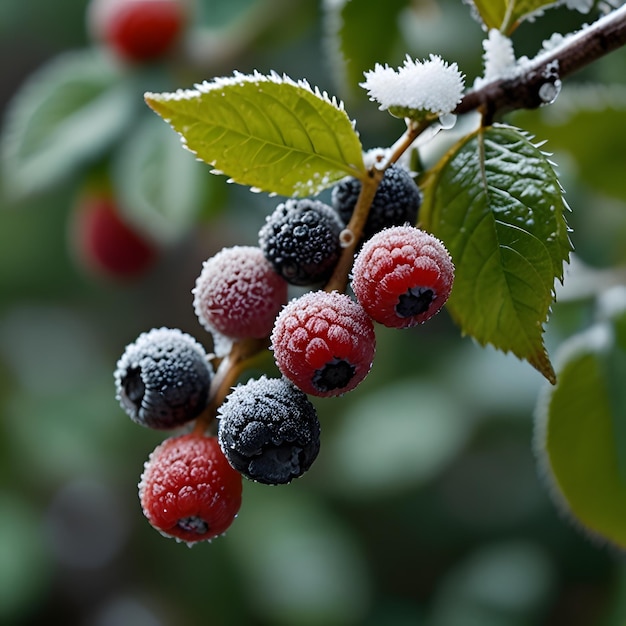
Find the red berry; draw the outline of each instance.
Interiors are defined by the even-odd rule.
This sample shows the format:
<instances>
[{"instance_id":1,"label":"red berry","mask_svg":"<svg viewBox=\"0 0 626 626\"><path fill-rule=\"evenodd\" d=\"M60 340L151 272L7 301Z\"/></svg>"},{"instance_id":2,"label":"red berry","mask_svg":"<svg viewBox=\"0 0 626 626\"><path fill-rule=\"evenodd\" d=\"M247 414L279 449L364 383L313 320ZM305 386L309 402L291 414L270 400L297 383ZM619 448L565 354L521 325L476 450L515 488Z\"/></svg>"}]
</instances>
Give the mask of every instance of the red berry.
<instances>
[{"instance_id":1,"label":"red berry","mask_svg":"<svg viewBox=\"0 0 626 626\"><path fill-rule=\"evenodd\" d=\"M187 21L187 9L183 0L91 0L87 13L88 28L95 39L101 41L122 59L132 62L144 62L158 59L167 54L179 38Z\"/></svg>"},{"instance_id":2,"label":"red berry","mask_svg":"<svg viewBox=\"0 0 626 626\"><path fill-rule=\"evenodd\" d=\"M454 266L451 258L443 243L430 234L412 226L398 226L382 230L366 242L354 261L352 272L352 287L357 299L371 318L387 327L406 328L422 323L437 313L447 301L454 279Z\"/></svg>"},{"instance_id":3,"label":"red berry","mask_svg":"<svg viewBox=\"0 0 626 626\"><path fill-rule=\"evenodd\" d=\"M355 388L367 375L371 367L375 351L375 336L373 324L361 306L347 295L337 292L311 291L293 300L283 308L276 320L271 337L272 347L277 365L283 375L306 393L317 396L337 396Z\"/></svg>"},{"instance_id":4,"label":"red berry","mask_svg":"<svg viewBox=\"0 0 626 626\"><path fill-rule=\"evenodd\" d=\"M166 439L152 452L147 462L139 484L139 495L143 512L152 526L164 535L191 544L212 539L226 531L234 520L241 506L242 488L242 476L230 466L219 446L217 438L192 433Z\"/></svg>"},{"instance_id":5,"label":"red berry","mask_svg":"<svg viewBox=\"0 0 626 626\"><path fill-rule=\"evenodd\" d=\"M200 323L210 332L219 334L230 339L263 338L270 334L275 318L287 298L287 282L275 272L272 266L265 258L260 248L251 246L235 246L229 248L225 248L204 262L202 270L192 291L194 298L193 306ZM215 349L219 353L219 345Z\"/></svg>"},{"instance_id":6,"label":"red berry","mask_svg":"<svg viewBox=\"0 0 626 626\"><path fill-rule=\"evenodd\" d=\"M114 200L106 195L87 195L80 200L76 208L70 233L71 243L77 254L79 262L89 270L99 274L115 278L127 278L139 276L150 268L158 258L157 246L148 240L121 218Z\"/></svg>"}]
</instances>

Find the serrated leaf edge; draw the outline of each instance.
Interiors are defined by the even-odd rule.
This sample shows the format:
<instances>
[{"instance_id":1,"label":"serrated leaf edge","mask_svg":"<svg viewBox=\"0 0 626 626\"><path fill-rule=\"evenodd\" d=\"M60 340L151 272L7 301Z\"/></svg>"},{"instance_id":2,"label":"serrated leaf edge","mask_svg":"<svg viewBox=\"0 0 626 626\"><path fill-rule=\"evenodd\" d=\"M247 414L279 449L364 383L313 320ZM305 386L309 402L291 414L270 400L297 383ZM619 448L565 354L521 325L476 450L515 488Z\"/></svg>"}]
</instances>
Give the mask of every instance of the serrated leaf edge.
<instances>
[{"instance_id":1,"label":"serrated leaf edge","mask_svg":"<svg viewBox=\"0 0 626 626\"><path fill-rule=\"evenodd\" d=\"M245 83L256 84L265 83L286 84L303 89L334 107L341 112L346 113L345 107L342 101L334 96L330 96L326 91L320 90L317 86L312 87L306 79L294 80L285 74L281 75L272 70L269 74L263 74L255 70L251 75L235 70L232 76L217 77L211 80L198 83L191 89L179 89L173 92L156 93L147 91L144 96L147 101L152 100L165 102L197 98L203 94L234 86L239 86ZM355 120L349 120L357 135Z\"/></svg>"},{"instance_id":2,"label":"serrated leaf edge","mask_svg":"<svg viewBox=\"0 0 626 626\"><path fill-rule=\"evenodd\" d=\"M201 98L204 93L219 92L230 87L241 86L245 84L259 85L263 83L284 84L303 90L344 114L358 140L359 136L356 126L356 122L348 116L343 102L334 96L330 96L326 91L320 90L317 86L312 87L306 79L295 80L285 74L281 75L273 70L268 74L263 74L255 70L251 75L235 70L231 76L216 77L211 80L198 83L191 89L181 89L171 92L145 92L144 99L148 106L155 109L150 102L163 103L189 100ZM352 169L350 174L358 178L366 174L363 161L359 164L349 164ZM277 192L251 185L248 189L254 193L266 192L271 196L277 196ZM196 152L188 146L184 135L179 133L183 147L196 156ZM228 175L223 171L215 167L209 171L216 175ZM312 192L311 184L303 183L302 187L308 193ZM165 122L171 125L171 119L159 112ZM239 180L229 177L226 182L240 184ZM302 190L295 188L293 193L299 196ZM329 185L322 185L317 188L316 193ZM215 162L205 161L211 166L215 166ZM200 162L205 160L197 157Z\"/></svg>"},{"instance_id":3,"label":"serrated leaf edge","mask_svg":"<svg viewBox=\"0 0 626 626\"><path fill-rule=\"evenodd\" d=\"M492 342L478 340L470 333L463 330L460 322L446 304L446 307L452 317L461 329L462 336L470 336L483 346L492 345L504 353L513 353L519 358L526 361L537 370L553 385L557 382L555 371L543 341L541 345L542 350L535 352L527 357L521 357L513 350L495 346ZM462 137L447 149L434 166L424 174L421 185L424 190L437 184L442 170L449 161L452 155L456 154L464 144L480 134L485 132L486 128L481 126ZM554 177L559 189L561 201L565 211L572 211L565 198L565 191L556 172L558 166L549 158L553 154L541 149L547 142L547 140L535 141L535 136L529 132L510 124L500 123L494 123L491 128L513 130L518 133L543 156L554 172ZM564 265L569 263L570 254L573 250L572 243L568 235L568 246L563 259L563 265L560 269L553 266L555 276L562 284L565 276ZM541 334L545 333L545 325L549 319L552 307L550 306L544 319L540 322ZM554 301L556 296L556 287L553 283L550 290ZM566 232L571 232L571 228L565 223Z\"/></svg>"}]
</instances>

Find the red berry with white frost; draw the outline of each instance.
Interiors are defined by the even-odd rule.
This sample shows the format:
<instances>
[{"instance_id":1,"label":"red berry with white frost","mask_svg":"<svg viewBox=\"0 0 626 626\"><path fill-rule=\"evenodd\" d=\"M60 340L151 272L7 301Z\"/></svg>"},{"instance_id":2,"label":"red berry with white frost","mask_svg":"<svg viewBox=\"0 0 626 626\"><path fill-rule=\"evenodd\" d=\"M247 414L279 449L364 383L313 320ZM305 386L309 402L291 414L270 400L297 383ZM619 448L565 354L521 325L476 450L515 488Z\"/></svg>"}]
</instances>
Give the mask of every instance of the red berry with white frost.
<instances>
[{"instance_id":1,"label":"red berry with white frost","mask_svg":"<svg viewBox=\"0 0 626 626\"><path fill-rule=\"evenodd\" d=\"M293 300L284 307L276 319L271 337L271 345L277 365L282 374L307 394L324 397L340 395L355 388L369 374L375 353L375 336L373 323L360 305L345 294L337 292L311 291Z\"/></svg>"},{"instance_id":2,"label":"red berry with white frost","mask_svg":"<svg viewBox=\"0 0 626 626\"><path fill-rule=\"evenodd\" d=\"M89 32L95 40L100 41L117 56L128 62L145 62L157 60L168 54L181 36L187 23L189 10L187 0L91 0L87 10L87 24Z\"/></svg>"},{"instance_id":3,"label":"red berry with white frost","mask_svg":"<svg viewBox=\"0 0 626 626\"><path fill-rule=\"evenodd\" d=\"M187 434L167 439L154 449L145 465L139 484L139 495L143 512L150 524L164 535L191 544L212 539L224 533L232 524L241 506L242 490L242 476L230 466L219 446L217 438L191 432Z\"/></svg>"},{"instance_id":4,"label":"red berry with white frost","mask_svg":"<svg viewBox=\"0 0 626 626\"><path fill-rule=\"evenodd\" d=\"M440 310L448 299L454 281L454 264L443 243L431 234L411 226L399 226L385 229L366 241L354 261L351 280L352 288L357 299L371 318L384 326L398 328L412 327L428 320Z\"/></svg>"},{"instance_id":5,"label":"red berry with white frost","mask_svg":"<svg viewBox=\"0 0 626 626\"><path fill-rule=\"evenodd\" d=\"M260 248L251 246L236 246L228 248L224 248L215 255L204 262L201 272L192 291L194 297L193 306L200 323L210 332L231 339L262 338L268 336L273 326L275 317L287 299L287 282L275 272L271 264L266 259Z\"/></svg>"}]
</instances>

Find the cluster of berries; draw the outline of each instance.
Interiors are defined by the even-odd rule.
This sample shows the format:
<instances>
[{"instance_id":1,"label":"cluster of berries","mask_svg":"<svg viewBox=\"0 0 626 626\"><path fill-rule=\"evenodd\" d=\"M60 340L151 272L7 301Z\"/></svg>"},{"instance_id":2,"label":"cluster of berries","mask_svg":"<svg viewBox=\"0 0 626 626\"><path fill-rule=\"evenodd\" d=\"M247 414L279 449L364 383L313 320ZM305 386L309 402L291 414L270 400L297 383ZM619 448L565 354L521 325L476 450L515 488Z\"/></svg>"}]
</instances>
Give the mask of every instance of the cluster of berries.
<instances>
[{"instance_id":1,"label":"cluster of berries","mask_svg":"<svg viewBox=\"0 0 626 626\"><path fill-rule=\"evenodd\" d=\"M358 241L352 240L350 284L354 295L328 287L344 251L347 229L361 189L360 181L347 177L333 188L332 205L313 199L290 199L278 205L259 231L259 245L226 247L204 262L192 292L194 310L202 326L212 334L214 354L208 355L197 340L177 329L161 328L140 335L126 350L118 362L115 377L117 396L123 408L138 424L159 429L173 429L194 423L185 433L169 437L155 449L146 463L139 485L141 505L150 523L164 534L192 544L222 534L236 516L241 505L242 477L266 484L286 484L308 471L320 449L320 423L310 396L323 397L338 396L355 388L367 375L373 363L376 339L374 322L390 327L407 328L422 323L439 311L450 294L455 267L441 241L414 226L421 202L421 192L407 170L394 163L385 170ZM272 379L264 375L235 385L251 354L270 348L280 374ZM309 289L289 300L291 285Z\"/></svg>"}]
</instances>

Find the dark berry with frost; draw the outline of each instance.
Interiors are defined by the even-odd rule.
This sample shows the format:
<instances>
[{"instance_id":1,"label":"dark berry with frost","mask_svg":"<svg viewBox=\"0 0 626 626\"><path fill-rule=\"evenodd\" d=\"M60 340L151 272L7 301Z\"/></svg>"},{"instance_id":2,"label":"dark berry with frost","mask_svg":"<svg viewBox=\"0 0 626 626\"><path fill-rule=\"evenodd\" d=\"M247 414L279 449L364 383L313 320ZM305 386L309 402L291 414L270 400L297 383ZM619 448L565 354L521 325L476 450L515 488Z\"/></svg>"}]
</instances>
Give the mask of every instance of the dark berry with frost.
<instances>
[{"instance_id":1,"label":"dark berry with frost","mask_svg":"<svg viewBox=\"0 0 626 626\"><path fill-rule=\"evenodd\" d=\"M271 337L271 345L276 363L281 373L305 393L322 397L337 396L353 389L366 377L371 368L375 351L375 335L373 323L360 304L345 294L336 291L328 292L319 290L309 292L292 300L282 309L275 322Z\"/></svg>"},{"instance_id":2,"label":"dark berry with frost","mask_svg":"<svg viewBox=\"0 0 626 626\"><path fill-rule=\"evenodd\" d=\"M398 226L383 230L365 242L355 259L352 270L352 288L357 299L370 317L384 326L398 328L408 328L422 323L434 316L443 306L450 295L454 279L454 267L453 262L444 244L431 234L412 226Z\"/></svg>"},{"instance_id":3,"label":"dark berry with frost","mask_svg":"<svg viewBox=\"0 0 626 626\"><path fill-rule=\"evenodd\" d=\"M252 338L260 339L267 336L271 331L275 317L287 298L287 282L276 273L259 248L252 246L234 246L224 248L204 262L192 293L194 297L193 306L199 321L216 339L216 351L221 357L221 347L225 343L219 340L219 336L234 340Z\"/></svg>"},{"instance_id":4,"label":"dark berry with frost","mask_svg":"<svg viewBox=\"0 0 626 626\"><path fill-rule=\"evenodd\" d=\"M249 479L266 484L285 484L300 476L308 470L317 456L320 448L320 427L316 410L305 393L283 378L268 378L264 376L235 387L218 410L219 414L218 440L223 453L234 468Z\"/></svg>"},{"instance_id":5,"label":"dark berry with frost","mask_svg":"<svg viewBox=\"0 0 626 626\"><path fill-rule=\"evenodd\" d=\"M290 284L305 286L322 284L329 279L341 253L340 236L344 224L332 207L318 200L306 199L290 199L277 206L273 213L269 215L259 233L259 245L265 256L279 274Z\"/></svg>"},{"instance_id":6,"label":"dark berry with frost","mask_svg":"<svg viewBox=\"0 0 626 626\"><path fill-rule=\"evenodd\" d=\"M132 343L127 346L119 361L114 375L117 399L131 419L141 425L157 429L171 429L182 425L197 417L206 408L213 371L204 348L194 338L178 329L163 327L144 332Z\"/></svg>"},{"instance_id":7,"label":"dark berry with frost","mask_svg":"<svg viewBox=\"0 0 626 626\"><path fill-rule=\"evenodd\" d=\"M242 477L226 460L215 437L192 432L184 435L168 438L154 449L145 465L139 484L139 494L142 510L151 525L164 535L192 545L201 541L208 541L224 533L232 524L241 506L242 494Z\"/></svg>"},{"instance_id":8,"label":"dark berry with frost","mask_svg":"<svg viewBox=\"0 0 626 626\"><path fill-rule=\"evenodd\" d=\"M365 240L385 228L398 225L415 224L422 201L421 191L407 169L397 164L393 164L387 168L376 192L363 232L361 240ZM357 178L350 177L342 180L332 190L332 204L342 220L348 223L355 207L361 188L361 183Z\"/></svg>"}]
</instances>

